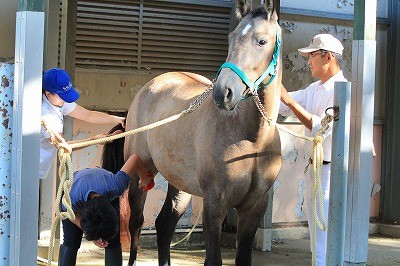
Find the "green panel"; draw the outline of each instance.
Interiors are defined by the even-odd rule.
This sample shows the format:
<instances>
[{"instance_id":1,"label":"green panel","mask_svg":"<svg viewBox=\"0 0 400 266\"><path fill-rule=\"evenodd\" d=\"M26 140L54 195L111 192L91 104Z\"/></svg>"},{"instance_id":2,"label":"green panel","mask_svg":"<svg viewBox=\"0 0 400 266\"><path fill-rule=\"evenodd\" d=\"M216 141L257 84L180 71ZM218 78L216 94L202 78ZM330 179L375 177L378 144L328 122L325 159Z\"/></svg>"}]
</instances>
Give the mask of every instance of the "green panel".
<instances>
[{"instance_id":1,"label":"green panel","mask_svg":"<svg viewBox=\"0 0 400 266\"><path fill-rule=\"evenodd\" d=\"M31 11L44 12L44 0L19 0L18 3L18 11Z\"/></svg>"},{"instance_id":2,"label":"green panel","mask_svg":"<svg viewBox=\"0 0 400 266\"><path fill-rule=\"evenodd\" d=\"M399 117L400 111L400 96L399 92L400 82L400 68L399 64L400 56L400 5L399 1L391 1L392 8L391 13L392 25L390 29L389 58L388 70L389 84L387 100L388 102L387 121L387 126L385 140L385 147L382 148L387 151L386 160L386 165L383 170L382 177L381 207L383 219L385 222L396 223L396 224L400 223L400 206L399 202L400 180L400 169L399 158L400 140L399 136L400 132L400 121Z\"/></svg>"},{"instance_id":3,"label":"green panel","mask_svg":"<svg viewBox=\"0 0 400 266\"><path fill-rule=\"evenodd\" d=\"M354 3L354 40L376 40L376 20L377 0L355 0Z\"/></svg>"}]
</instances>

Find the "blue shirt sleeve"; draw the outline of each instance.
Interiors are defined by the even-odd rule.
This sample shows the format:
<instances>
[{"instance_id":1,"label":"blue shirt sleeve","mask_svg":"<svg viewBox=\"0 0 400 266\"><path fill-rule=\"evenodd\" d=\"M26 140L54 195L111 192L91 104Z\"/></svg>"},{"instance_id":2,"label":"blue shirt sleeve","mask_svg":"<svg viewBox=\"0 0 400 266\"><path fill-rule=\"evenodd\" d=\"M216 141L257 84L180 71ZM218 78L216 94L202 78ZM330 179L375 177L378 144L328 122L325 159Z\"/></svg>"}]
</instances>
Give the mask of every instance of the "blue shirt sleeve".
<instances>
[{"instance_id":1,"label":"blue shirt sleeve","mask_svg":"<svg viewBox=\"0 0 400 266\"><path fill-rule=\"evenodd\" d=\"M88 198L90 192L94 192L106 197L110 201L122 195L124 191L128 188L131 179L130 179L129 175L122 171L119 171L115 174L104 169L100 168L89 168L78 171L74 174L74 181L71 188L70 192L71 202L73 206L80 202L86 202Z\"/></svg>"}]
</instances>

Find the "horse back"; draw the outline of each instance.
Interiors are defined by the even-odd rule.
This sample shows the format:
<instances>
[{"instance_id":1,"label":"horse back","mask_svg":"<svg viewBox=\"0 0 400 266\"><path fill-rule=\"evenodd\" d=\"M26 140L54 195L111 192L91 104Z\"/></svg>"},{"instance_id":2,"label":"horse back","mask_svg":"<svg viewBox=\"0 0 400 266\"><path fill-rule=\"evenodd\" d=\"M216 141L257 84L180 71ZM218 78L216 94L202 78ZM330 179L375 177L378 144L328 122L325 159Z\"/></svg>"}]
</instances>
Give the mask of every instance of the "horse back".
<instances>
[{"instance_id":1,"label":"horse back","mask_svg":"<svg viewBox=\"0 0 400 266\"><path fill-rule=\"evenodd\" d=\"M202 116L196 111L177 120L150 130L133 135L126 138L125 147L125 158L134 153L138 154L149 168L153 168L161 172L162 175L168 179L168 175L175 175L176 186L185 187L184 182L181 182L177 175L185 170L189 177L183 177L186 179L193 179L193 182L197 182L195 174L196 164L195 154L187 148L193 146L193 140L196 129L194 129L200 125L192 118ZM192 102L211 85L211 81L200 75L187 72L169 72L156 77L145 84L135 97L129 109L126 124L126 130L131 130L151 124L180 113L188 108L191 102ZM199 194L199 188L195 194ZM193 169L191 172L186 169ZM211 104L211 97L209 100Z\"/></svg>"}]
</instances>

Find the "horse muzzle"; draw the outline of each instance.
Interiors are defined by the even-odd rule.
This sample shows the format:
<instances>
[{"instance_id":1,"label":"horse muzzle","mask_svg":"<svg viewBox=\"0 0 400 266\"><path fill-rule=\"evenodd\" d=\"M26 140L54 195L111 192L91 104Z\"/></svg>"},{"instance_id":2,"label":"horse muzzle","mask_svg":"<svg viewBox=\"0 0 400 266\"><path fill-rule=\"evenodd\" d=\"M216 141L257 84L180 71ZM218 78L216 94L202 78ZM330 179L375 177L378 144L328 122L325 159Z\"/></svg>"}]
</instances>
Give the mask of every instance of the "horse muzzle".
<instances>
[{"instance_id":1,"label":"horse muzzle","mask_svg":"<svg viewBox=\"0 0 400 266\"><path fill-rule=\"evenodd\" d=\"M229 111L234 110L239 103L241 98L241 94L240 93L236 93L235 90L234 86L229 86L229 84L222 85L217 81L214 87L213 92L213 98L216 106L220 109L226 110Z\"/></svg>"}]
</instances>

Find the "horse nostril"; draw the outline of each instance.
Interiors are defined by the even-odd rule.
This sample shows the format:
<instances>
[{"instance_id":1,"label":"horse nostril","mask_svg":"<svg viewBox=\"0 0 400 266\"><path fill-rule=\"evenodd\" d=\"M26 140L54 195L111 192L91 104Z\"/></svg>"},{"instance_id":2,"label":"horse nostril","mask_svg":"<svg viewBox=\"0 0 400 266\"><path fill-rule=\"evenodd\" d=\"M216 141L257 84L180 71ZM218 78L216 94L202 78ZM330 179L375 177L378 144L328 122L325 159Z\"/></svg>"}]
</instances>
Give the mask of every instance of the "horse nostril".
<instances>
[{"instance_id":1,"label":"horse nostril","mask_svg":"<svg viewBox=\"0 0 400 266\"><path fill-rule=\"evenodd\" d=\"M225 101L227 102L231 102L232 100L233 94L232 89L228 88L226 90Z\"/></svg>"}]
</instances>

